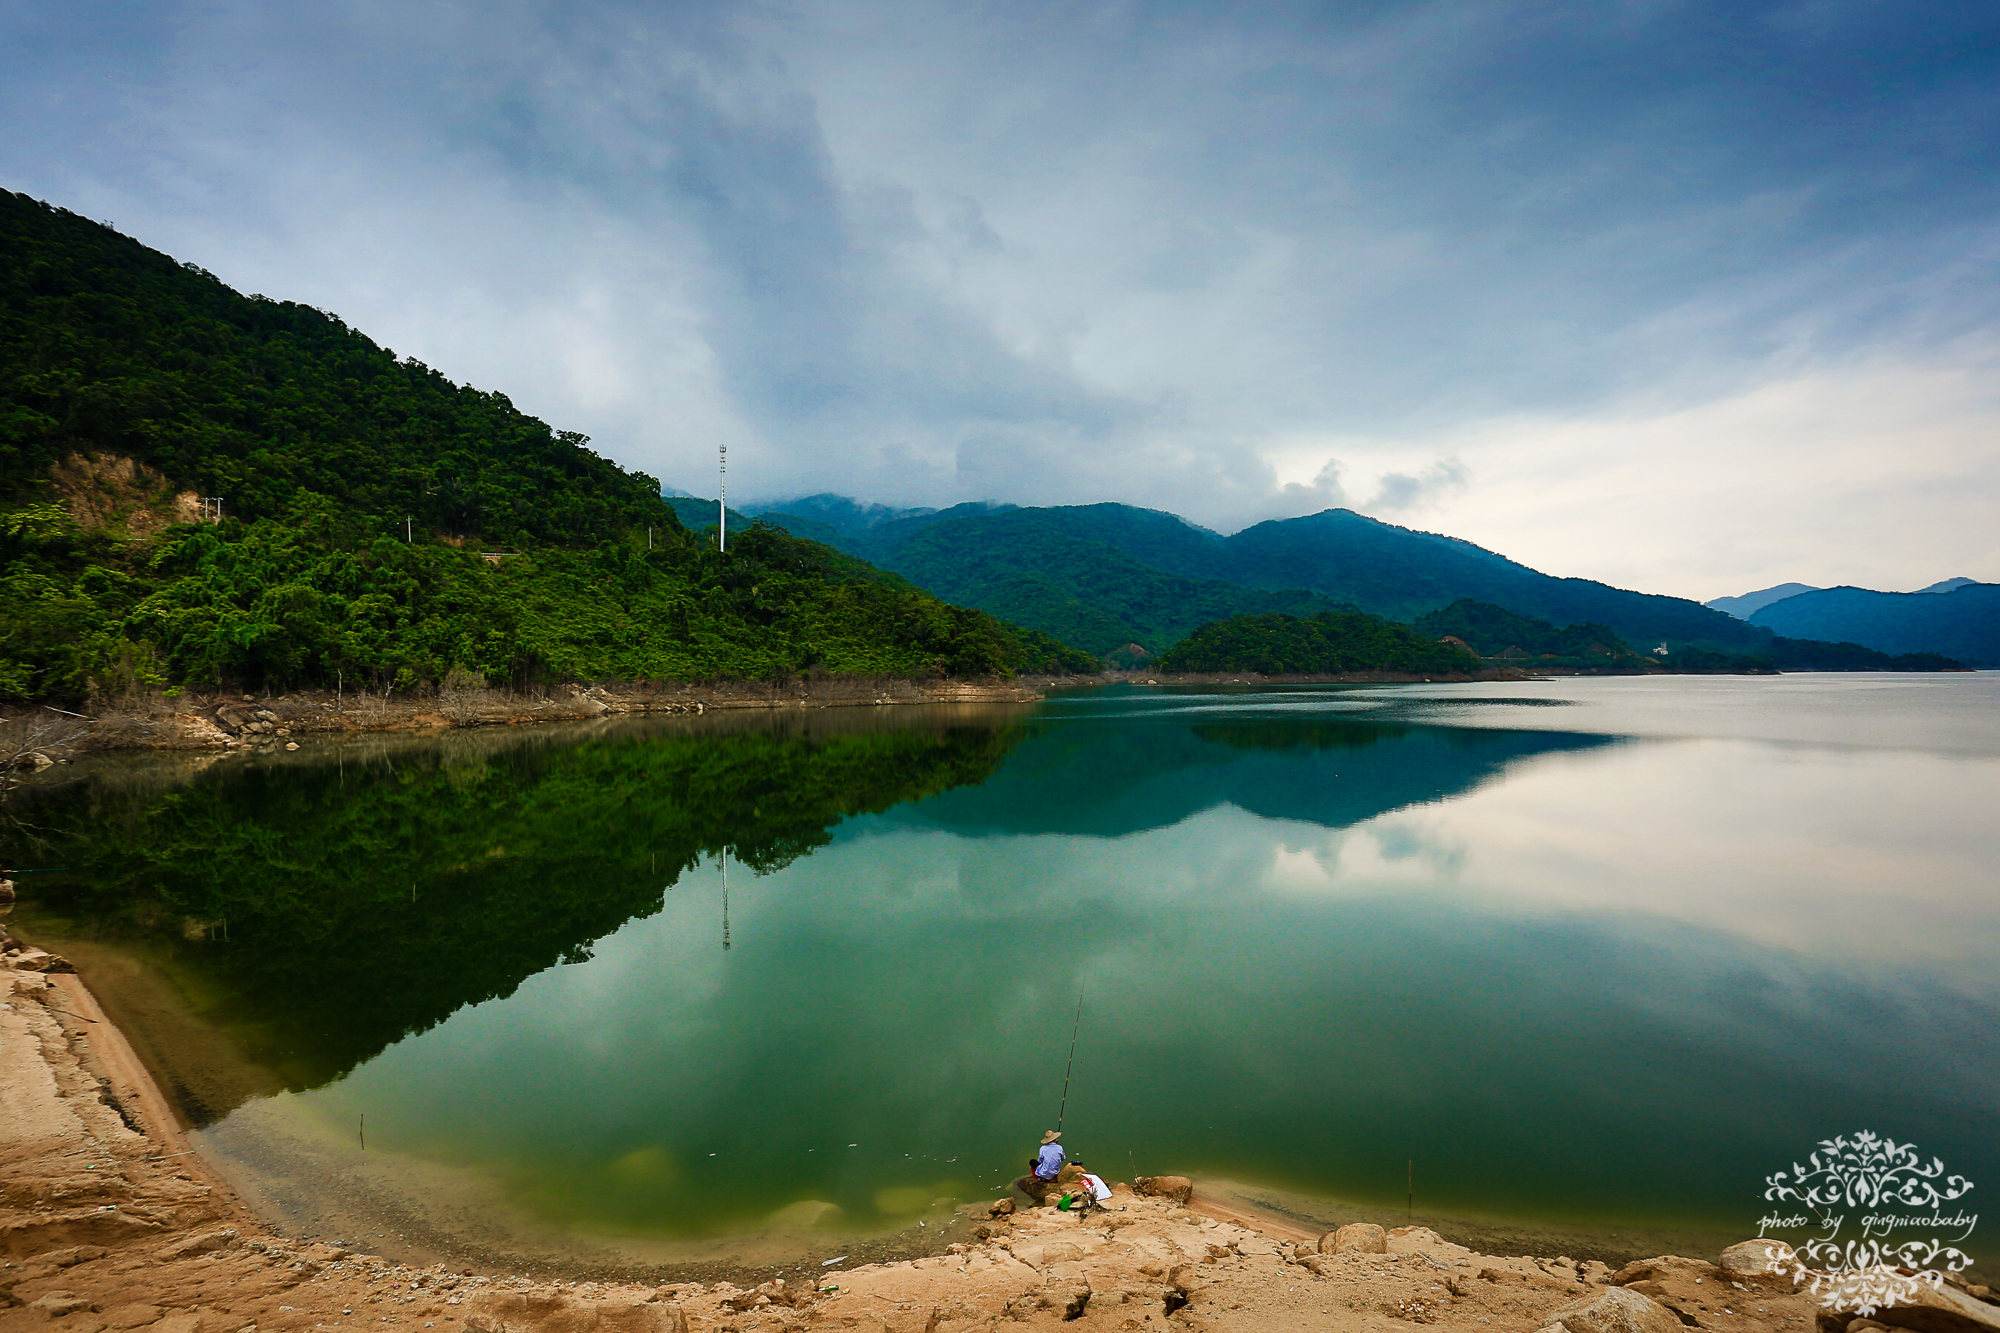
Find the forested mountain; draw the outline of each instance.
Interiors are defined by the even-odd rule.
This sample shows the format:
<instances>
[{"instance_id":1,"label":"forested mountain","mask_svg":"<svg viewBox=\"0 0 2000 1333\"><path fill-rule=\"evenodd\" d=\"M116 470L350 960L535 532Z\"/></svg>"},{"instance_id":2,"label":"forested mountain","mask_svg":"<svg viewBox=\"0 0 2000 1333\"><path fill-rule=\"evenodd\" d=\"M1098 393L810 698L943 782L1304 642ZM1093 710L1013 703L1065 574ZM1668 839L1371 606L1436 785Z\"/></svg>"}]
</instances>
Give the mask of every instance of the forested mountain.
<instances>
[{"instance_id":1,"label":"forested mountain","mask_svg":"<svg viewBox=\"0 0 2000 1333\"><path fill-rule=\"evenodd\" d=\"M522 682L560 676L777 678L808 671L972 675L1090 665L1051 639L945 603L852 557L767 526L733 538L726 556L686 531L652 478L627 471L508 403L392 353L331 315L299 304L249 296L95 222L19 194L0 191L0 697L72 697L129 686L416 686L458 669Z\"/></svg>"},{"instance_id":2,"label":"forested mountain","mask_svg":"<svg viewBox=\"0 0 2000 1333\"><path fill-rule=\"evenodd\" d=\"M503 395L454 384L435 370L383 348L330 314L296 303L241 296L201 269L179 263L101 225L19 194L0 195L0 503L51 499L50 470L71 455L101 453L131 458L199 496L221 497L225 514L249 521L283 516L304 498L401 536L405 517L422 530L477 534L490 543L604 538L647 524L675 527L652 478L624 470L587 449L587 439L519 412Z\"/></svg>"},{"instance_id":3,"label":"forested mountain","mask_svg":"<svg viewBox=\"0 0 2000 1333\"><path fill-rule=\"evenodd\" d=\"M1847 586L1805 592L1767 605L1751 614L1751 624L1793 638L1847 640L1887 654L1942 653L1976 667L2000 667L2000 584L1965 583L1942 592L1887 593Z\"/></svg>"},{"instance_id":4,"label":"forested mountain","mask_svg":"<svg viewBox=\"0 0 2000 1333\"><path fill-rule=\"evenodd\" d=\"M1406 622L1464 597L1494 603L1526 616L1561 623L1597 623L1630 640L1746 652L1770 642L1767 632L1688 600L1622 590L1588 580L1554 578L1458 539L1410 530L1340 509L1295 519L1270 521L1226 538L1163 512L1116 504L1028 509L973 505L843 530L838 544L937 593L1058 634L1102 654L1122 634L1159 653L1195 624L1234 614L1280 612L1304 616L1345 606ZM790 526L790 505L767 508L765 517ZM1199 611L1186 609L1198 595Z\"/></svg>"},{"instance_id":5,"label":"forested mountain","mask_svg":"<svg viewBox=\"0 0 2000 1333\"><path fill-rule=\"evenodd\" d=\"M1157 653L1205 623L1247 613L1284 612L1305 617L1341 605L1301 589L1255 590L1222 579L1169 573L1145 558L1160 543L1145 540L1144 528L1160 520L1202 541L1214 540L1166 515L1105 504L1107 522L1078 524L1069 509L1004 509L970 506L890 521L841 543L850 551L865 552L939 596L1039 629L1103 657L1131 642ZM774 522L790 523L787 515L768 514Z\"/></svg>"},{"instance_id":6,"label":"forested mountain","mask_svg":"<svg viewBox=\"0 0 2000 1333\"><path fill-rule=\"evenodd\" d=\"M1162 655L1157 666L1171 672L1251 672L1267 675L1313 675L1377 671L1419 676L1465 676L1483 666L1465 649L1442 643L1409 627L1359 612L1324 612L1304 618L1281 614L1243 615L1201 627Z\"/></svg>"},{"instance_id":7,"label":"forested mountain","mask_svg":"<svg viewBox=\"0 0 2000 1333\"><path fill-rule=\"evenodd\" d=\"M1560 628L1548 622L1522 616L1500 606L1462 598L1447 607L1425 614L1412 627L1431 638L1455 637L1481 658L1521 657L1595 660L1601 663L1638 658L1638 654L1606 625L1574 624Z\"/></svg>"},{"instance_id":8,"label":"forested mountain","mask_svg":"<svg viewBox=\"0 0 2000 1333\"><path fill-rule=\"evenodd\" d=\"M1684 599L1630 591L1589 580L1552 577L1462 540L1400 527L1337 508L1301 518L1262 523L1226 539L1231 575L1255 587L1299 583L1377 614L1407 621L1463 597L1501 605L1519 614L1556 623L1601 623L1634 643L1648 640L1738 651L1754 649L1765 637L1733 618Z\"/></svg>"}]
</instances>

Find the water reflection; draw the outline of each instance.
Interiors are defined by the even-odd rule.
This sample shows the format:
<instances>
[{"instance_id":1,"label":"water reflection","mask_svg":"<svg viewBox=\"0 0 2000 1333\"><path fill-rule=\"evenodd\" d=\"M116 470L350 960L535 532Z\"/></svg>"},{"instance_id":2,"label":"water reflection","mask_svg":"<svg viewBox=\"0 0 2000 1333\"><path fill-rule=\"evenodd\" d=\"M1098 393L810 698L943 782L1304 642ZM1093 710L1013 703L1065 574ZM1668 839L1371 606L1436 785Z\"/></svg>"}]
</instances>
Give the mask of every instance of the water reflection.
<instances>
[{"instance_id":1,"label":"water reflection","mask_svg":"<svg viewBox=\"0 0 2000 1333\"><path fill-rule=\"evenodd\" d=\"M1065 834L1114 837L1167 826L1223 803L1272 819L1303 821L1331 828L1347 827L1399 808L1447 800L1483 785L1523 759L1546 754L1592 750L1617 743L1614 738L1553 732L1486 731L1313 717L1254 715L1207 722L1216 712L1180 706L1152 716L1097 717L1035 727L1002 770L976 790L952 794L899 813L898 818L966 833Z\"/></svg>"},{"instance_id":2,"label":"water reflection","mask_svg":"<svg viewBox=\"0 0 2000 1333\"><path fill-rule=\"evenodd\" d=\"M540 1223L627 1236L730 1231L779 1215L860 1224L999 1189L1055 1106L1073 1003L1087 996L1069 1117L1077 1150L1111 1169L1209 1171L1400 1202L1406 1161L1416 1160L1420 1209L1592 1218L1755 1218L1758 1182L1820 1138L1866 1126L1935 1151L1976 1181L2000 1166L1982 1129L2000 1109L2000 1012L1988 964L2000 937L1988 870L2000 846L1986 810L2000 777L1995 756L1728 739L1640 740L1558 729L1605 698L1595 682L1495 725L1424 726L1393 695L1101 695L1035 712L788 720L563 738L488 738L474 757L444 745L341 774L323 766L217 775L127 799L112 787L45 803L91 867L33 906L164 942L189 918L230 918L232 943L160 942L188 993L308 1096L262 1104L347 1127L365 1110L371 1147L473 1171ZM248 1110L218 1128L241 1147L265 1131Z\"/></svg>"},{"instance_id":3,"label":"water reflection","mask_svg":"<svg viewBox=\"0 0 2000 1333\"><path fill-rule=\"evenodd\" d=\"M229 1032L246 1060L276 1072L285 1088L316 1087L465 1006L511 995L523 980L553 965L587 963L593 942L660 908L665 894L699 862L725 854L757 873L768 873L825 844L838 821L989 777L1015 739L1005 719L882 726L866 715L628 726L595 734L455 734L428 743L331 748L288 763L253 761L216 765L163 790L130 766L23 803L7 850L67 868L35 877L27 910L47 930L78 930L146 945L205 1018ZM182 1112L200 1125L231 1109L184 1086Z\"/></svg>"}]
</instances>

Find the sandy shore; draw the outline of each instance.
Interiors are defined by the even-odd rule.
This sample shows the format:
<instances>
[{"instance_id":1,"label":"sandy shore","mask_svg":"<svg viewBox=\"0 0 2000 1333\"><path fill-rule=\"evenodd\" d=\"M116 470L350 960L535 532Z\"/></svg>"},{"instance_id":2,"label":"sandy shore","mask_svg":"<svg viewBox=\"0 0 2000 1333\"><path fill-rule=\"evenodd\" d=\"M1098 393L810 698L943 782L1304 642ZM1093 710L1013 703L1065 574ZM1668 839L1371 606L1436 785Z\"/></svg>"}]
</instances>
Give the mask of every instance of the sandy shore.
<instances>
[{"instance_id":1,"label":"sandy shore","mask_svg":"<svg viewBox=\"0 0 2000 1333\"><path fill-rule=\"evenodd\" d=\"M406 1264L281 1234L194 1151L139 1057L66 964L12 945L0 977L0 1330L94 1333L142 1329L166 1333L419 1329L456 1333L694 1333L847 1328L875 1333L946 1333L1017 1326L1163 1332L1405 1328L1414 1323L1455 1330L1644 1331L1847 1328L1779 1280L1683 1258L1646 1259L1620 1268L1567 1256L1499 1257L1448 1241L1426 1227L1348 1227L1335 1238L1295 1211L1261 1205L1258 1191L1199 1184L1190 1200L1139 1194L1121 1183L1109 1209L1084 1220L1054 1209L993 1210L991 1200L960 1207L923 1256L886 1262L790 1263L724 1277L639 1282L475 1268L463 1263ZM1948 1291L1963 1307L1877 1313L1892 1328L2000 1328L2000 1307Z\"/></svg>"}]
</instances>

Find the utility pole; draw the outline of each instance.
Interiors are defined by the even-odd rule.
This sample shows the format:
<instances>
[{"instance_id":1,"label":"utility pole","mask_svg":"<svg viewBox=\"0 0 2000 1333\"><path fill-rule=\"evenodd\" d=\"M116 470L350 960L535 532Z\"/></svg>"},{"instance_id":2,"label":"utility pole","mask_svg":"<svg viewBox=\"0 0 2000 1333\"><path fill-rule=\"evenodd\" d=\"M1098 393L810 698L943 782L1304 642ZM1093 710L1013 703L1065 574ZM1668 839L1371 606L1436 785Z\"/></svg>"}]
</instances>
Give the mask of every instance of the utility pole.
<instances>
[{"instance_id":1,"label":"utility pole","mask_svg":"<svg viewBox=\"0 0 2000 1333\"><path fill-rule=\"evenodd\" d=\"M719 510L719 548L726 553L726 441L719 443L719 462L720 486L718 506Z\"/></svg>"}]
</instances>

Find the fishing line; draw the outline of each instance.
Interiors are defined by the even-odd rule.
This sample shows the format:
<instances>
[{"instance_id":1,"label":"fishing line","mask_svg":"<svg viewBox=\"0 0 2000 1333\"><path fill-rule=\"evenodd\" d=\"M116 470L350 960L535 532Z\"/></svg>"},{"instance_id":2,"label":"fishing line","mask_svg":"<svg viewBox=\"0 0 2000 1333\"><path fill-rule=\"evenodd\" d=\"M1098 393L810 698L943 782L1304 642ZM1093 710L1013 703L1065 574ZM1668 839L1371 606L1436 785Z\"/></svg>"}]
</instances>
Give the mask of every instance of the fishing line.
<instances>
[{"instance_id":1,"label":"fishing line","mask_svg":"<svg viewBox=\"0 0 2000 1333\"><path fill-rule=\"evenodd\" d=\"M1080 1027L1080 1019L1083 996L1080 990L1073 1025L1072 1040L1070 1048L1058 1118L1057 1133L1061 1133L1066 1106L1067 1094L1070 1084L1078 1031Z\"/></svg>"}]
</instances>

